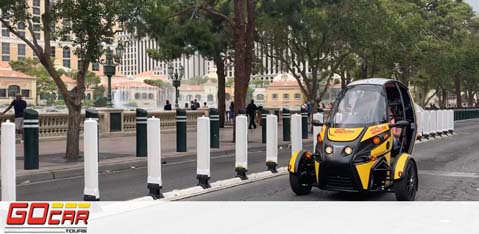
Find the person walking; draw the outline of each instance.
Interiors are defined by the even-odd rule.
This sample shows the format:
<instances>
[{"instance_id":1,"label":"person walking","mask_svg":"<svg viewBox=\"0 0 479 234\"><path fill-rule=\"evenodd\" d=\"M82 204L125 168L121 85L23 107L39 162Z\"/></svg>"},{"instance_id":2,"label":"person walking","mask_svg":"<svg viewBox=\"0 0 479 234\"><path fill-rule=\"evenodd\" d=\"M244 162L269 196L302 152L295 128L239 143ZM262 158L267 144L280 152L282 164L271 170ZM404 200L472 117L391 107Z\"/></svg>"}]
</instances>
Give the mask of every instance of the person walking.
<instances>
[{"instance_id":1,"label":"person walking","mask_svg":"<svg viewBox=\"0 0 479 234\"><path fill-rule=\"evenodd\" d=\"M172 109L172 107L169 101L170 100L166 100L166 105L165 103L164 110L167 111L171 111Z\"/></svg>"},{"instance_id":2,"label":"person walking","mask_svg":"<svg viewBox=\"0 0 479 234\"><path fill-rule=\"evenodd\" d=\"M208 109L207 102L202 103L204 104L202 108L204 109Z\"/></svg>"},{"instance_id":3,"label":"person walking","mask_svg":"<svg viewBox=\"0 0 479 234\"><path fill-rule=\"evenodd\" d=\"M190 104L191 110L197 110L197 106L195 102L193 101L192 100Z\"/></svg>"},{"instance_id":4,"label":"person walking","mask_svg":"<svg viewBox=\"0 0 479 234\"><path fill-rule=\"evenodd\" d=\"M230 103L229 112L229 117L230 121L234 121L235 117L234 104L234 102L232 102Z\"/></svg>"},{"instance_id":5,"label":"person walking","mask_svg":"<svg viewBox=\"0 0 479 234\"><path fill-rule=\"evenodd\" d=\"M250 122L248 128L251 129L255 129L257 128L255 119L255 115L258 108L257 107L254 103L254 100L251 100L251 103L247 105L246 111L248 115L250 118Z\"/></svg>"},{"instance_id":6,"label":"person walking","mask_svg":"<svg viewBox=\"0 0 479 234\"><path fill-rule=\"evenodd\" d=\"M27 106L27 102L26 101L22 99L22 95L18 94L17 93L16 98L16 99L12 101L10 105L0 114L4 115L7 112L13 107L14 108L15 122L15 127L17 134L21 134L23 140L24 137L23 132L24 112Z\"/></svg>"}]
</instances>

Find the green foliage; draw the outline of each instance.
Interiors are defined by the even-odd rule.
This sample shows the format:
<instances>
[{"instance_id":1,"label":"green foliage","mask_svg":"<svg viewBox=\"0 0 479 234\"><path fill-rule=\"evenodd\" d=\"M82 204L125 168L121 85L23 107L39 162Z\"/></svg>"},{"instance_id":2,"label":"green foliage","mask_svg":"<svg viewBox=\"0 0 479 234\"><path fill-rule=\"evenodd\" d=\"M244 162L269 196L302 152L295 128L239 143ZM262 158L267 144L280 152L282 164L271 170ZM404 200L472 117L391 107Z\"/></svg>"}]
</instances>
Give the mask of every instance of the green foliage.
<instances>
[{"instance_id":1,"label":"green foliage","mask_svg":"<svg viewBox=\"0 0 479 234\"><path fill-rule=\"evenodd\" d=\"M170 83L162 81L163 80L150 80L146 79L148 80L144 80L144 83L160 88L167 89L172 89L173 87Z\"/></svg>"},{"instance_id":2,"label":"green foliage","mask_svg":"<svg viewBox=\"0 0 479 234\"><path fill-rule=\"evenodd\" d=\"M191 85L201 85L207 82L208 80L208 78L206 77L194 77L192 78L187 80L183 80L182 83L182 84Z\"/></svg>"},{"instance_id":3,"label":"green foliage","mask_svg":"<svg viewBox=\"0 0 479 234\"><path fill-rule=\"evenodd\" d=\"M107 97L102 96L97 98L96 99L94 103L94 106L97 107L106 107L108 99L107 98Z\"/></svg>"}]
</instances>

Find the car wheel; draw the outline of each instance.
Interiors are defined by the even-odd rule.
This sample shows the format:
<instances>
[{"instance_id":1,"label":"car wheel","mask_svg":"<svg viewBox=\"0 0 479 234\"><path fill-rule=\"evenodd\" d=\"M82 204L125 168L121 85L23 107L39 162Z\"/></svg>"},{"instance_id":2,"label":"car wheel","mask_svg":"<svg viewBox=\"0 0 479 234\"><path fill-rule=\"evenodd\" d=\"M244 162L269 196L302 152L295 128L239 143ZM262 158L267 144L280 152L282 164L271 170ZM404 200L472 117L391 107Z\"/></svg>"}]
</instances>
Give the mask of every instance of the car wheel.
<instances>
[{"instance_id":1,"label":"car wheel","mask_svg":"<svg viewBox=\"0 0 479 234\"><path fill-rule=\"evenodd\" d=\"M416 165L414 161L410 160L408 160L406 167L405 174L404 174L402 179L398 181L395 182L395 191L396 199L399 201L414 201L418 187L418 177Z\"/></svg>"},{"instance_id":2,"label":"car wheel","mask_svg":"<svg viewBox=\"0 0 479 234\"><path fill-rule=\"evenodd\" d=\"M312 189L312 178L309 177L313 177L307 173L303 171L304 172L296 173L297 174L290 173L289 177L290 183L290 185L294 193L298 195L305 195L310 193Z\"/></svg>"}]
</instances>

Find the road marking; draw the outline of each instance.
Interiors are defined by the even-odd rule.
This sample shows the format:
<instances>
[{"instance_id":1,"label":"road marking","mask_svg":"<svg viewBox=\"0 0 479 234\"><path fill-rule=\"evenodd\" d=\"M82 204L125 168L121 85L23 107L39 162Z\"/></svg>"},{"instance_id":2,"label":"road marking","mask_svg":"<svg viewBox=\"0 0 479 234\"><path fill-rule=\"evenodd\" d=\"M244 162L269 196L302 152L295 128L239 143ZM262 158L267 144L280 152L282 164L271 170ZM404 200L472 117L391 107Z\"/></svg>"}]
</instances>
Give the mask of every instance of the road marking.
<instances>
[{"instance_id":1,"label":"road marking","mask_svg":"<svg viewBox=\"0 0 479 234\"><path fill-rule=\"evenodd\" d=\"M472 178L479 178L479 173L458 172L439 171L424 170L420 170L418 174L436 176L449 177L453 177Z\"/></svg>"}]
</instances>

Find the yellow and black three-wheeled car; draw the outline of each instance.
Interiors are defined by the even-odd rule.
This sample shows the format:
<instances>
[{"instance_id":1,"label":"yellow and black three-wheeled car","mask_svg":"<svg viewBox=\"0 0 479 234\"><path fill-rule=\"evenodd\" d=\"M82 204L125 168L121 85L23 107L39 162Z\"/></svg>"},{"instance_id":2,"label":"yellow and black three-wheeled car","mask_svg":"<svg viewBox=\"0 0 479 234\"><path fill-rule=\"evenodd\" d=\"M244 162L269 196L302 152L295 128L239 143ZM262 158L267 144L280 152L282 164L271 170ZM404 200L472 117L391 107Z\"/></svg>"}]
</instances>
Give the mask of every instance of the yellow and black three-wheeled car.
<instances>
[{"instance_id":1,"label":"yellow and black three-wheeled car","mask_svg":"<svg viewBox=\"0 0 479 234\"><path fill-rule=\"evenodd\" d=\"M411 201L415 199L418 183L417 165L411 155L414 147L416 136L416 120L413 100L412 100L407 87L398 81L385 79L367 79L351 83L340 93L326 121L313 121L313 125L322 127L320 133L317 137L315 152L300 151L293 153L289 163L290 183L292 190L298 195L304 195L310 192L313 185L323 190L354 192L394 192L398 200Z\"/></svg>"}]
</instances>

